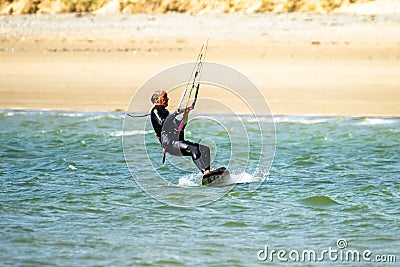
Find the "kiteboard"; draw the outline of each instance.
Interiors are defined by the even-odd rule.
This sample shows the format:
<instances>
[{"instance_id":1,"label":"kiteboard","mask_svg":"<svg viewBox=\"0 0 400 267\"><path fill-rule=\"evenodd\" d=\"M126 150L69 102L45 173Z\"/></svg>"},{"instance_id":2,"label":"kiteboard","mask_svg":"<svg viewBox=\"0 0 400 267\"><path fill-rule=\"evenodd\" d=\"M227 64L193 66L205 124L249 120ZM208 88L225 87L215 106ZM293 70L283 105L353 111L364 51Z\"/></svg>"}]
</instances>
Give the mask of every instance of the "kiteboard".
<instances>
[{"instance_id":1,"label":"kiteboard","mask_svg":"<svg viewBox=\"0 0 400 267\"><path fill-rule=\"evenodd\" d=\"M228 170L224 167L219 167L219 168L212 170L208 173L204 175L203 176L202 181L202 185L208 185L213 183L218 180L228 176L230 175Z\"/></svg>"}]
</instances>

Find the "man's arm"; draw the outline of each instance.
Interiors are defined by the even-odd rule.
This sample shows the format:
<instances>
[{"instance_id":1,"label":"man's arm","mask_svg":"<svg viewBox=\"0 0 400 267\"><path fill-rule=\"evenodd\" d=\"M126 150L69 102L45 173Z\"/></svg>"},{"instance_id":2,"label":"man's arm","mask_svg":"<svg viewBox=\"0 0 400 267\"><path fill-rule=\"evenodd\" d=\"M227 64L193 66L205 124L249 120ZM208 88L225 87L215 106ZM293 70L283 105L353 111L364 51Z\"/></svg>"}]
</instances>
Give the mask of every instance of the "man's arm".
<instances>
[{"instance_id":1,"label":"man's arm","mask_svg":"<svg viewBox=\"0 0 400 267\"><path fill-rule=\"evenodd\" d=\"M170 144L172 141L177 140L179 139L179 135L181 131L185 125L187 121L188 116L188 112L192 109L188 108L183 110L179 110L171 114L169 114L168 118L164 119L163 124L163 126L161 134L161 143L163 148L167 148Z\"/></svg>"},{"instance_id":2,"label":"man's arm","mask_svg":"<svg viewBox=\"0 0 400 267\"><path fill-rule=\"evenodd\" d=\"M162 126L164 122L167 117L168 116L165 116L164 112L161 112L156 108L153 109L154 117L155 118L157 123L162 127ZM165 114L168 115L168 113Z\"/></svg>"},{"instance_id":3,"label":"man's arm","mask_svg":"<svg viewBox=\"0 0 400 267\"><path fill-rule=\"evenodd\" d=\"M188 119L189 115L188 117L189 112L193 109L192 107L188 107L188 108L181 110L179 110L180 113L184 113L182 115L182 120L181 120L177 129L177 133L179 134L183 128L184 128L187 123Z\"/></svg>"}]
</instances>

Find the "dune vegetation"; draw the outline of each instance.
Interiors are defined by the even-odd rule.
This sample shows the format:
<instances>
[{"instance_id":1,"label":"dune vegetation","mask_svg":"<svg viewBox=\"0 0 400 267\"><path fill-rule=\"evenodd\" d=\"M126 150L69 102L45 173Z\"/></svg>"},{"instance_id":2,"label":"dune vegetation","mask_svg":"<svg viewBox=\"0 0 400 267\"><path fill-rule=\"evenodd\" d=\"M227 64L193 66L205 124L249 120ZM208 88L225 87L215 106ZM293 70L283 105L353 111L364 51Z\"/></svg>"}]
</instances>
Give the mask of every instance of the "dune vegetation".
<instances>
[{"instance_id":1,"label":"dune vegetation","mask_svg":"<svg viewBox=\"0 0 400 267\"><path fill-rule=\"evenodd\" d=\"M79 13L120 13L133 14L137 13L154 14L160 14L173 12L194 14L213 11L215 7L217 12L224 13L240 12L249 13L274 12L278 13L293 12L306 12L329 13L339 8L356 4L369 2L373 2L376 0L214 0L114 0L0 0L0 14L52 14L76 12Z\"/></svg>"}]
</instances>

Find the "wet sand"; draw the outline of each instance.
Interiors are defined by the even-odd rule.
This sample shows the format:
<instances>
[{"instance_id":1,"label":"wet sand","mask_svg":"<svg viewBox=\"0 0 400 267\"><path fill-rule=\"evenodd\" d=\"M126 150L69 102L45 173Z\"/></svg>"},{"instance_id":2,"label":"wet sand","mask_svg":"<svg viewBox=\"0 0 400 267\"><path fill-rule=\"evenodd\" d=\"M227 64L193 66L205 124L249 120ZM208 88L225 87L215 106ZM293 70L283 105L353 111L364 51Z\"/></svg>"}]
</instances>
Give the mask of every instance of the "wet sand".
<instances>
[{"instance_id":1,"label":"wet sand","mask_svg":"<svg viewBox=\"0 0 400 267\"><path fill-rule=\"evenodd\" d=\"M171 66L195 60L203 40L208 36L210 40L206 60L232 67L249 77L262 92L269 104L274 115L290 115L400 116L400 15L357 16L353 15L314 15L297 13L293 14L270 14L248 15L238 14L218 15L214 18L210 15L169 14L165 15L62 15L2 16L0 34L0 109L34 109L90 111L125 111L136 90L151 76ZM216 92L209 96L229 102L236 101ZM248 113L239 104L236 109L237 113ZM149 100L142 99L148 104Z\"/></svg>"}]
</instances>

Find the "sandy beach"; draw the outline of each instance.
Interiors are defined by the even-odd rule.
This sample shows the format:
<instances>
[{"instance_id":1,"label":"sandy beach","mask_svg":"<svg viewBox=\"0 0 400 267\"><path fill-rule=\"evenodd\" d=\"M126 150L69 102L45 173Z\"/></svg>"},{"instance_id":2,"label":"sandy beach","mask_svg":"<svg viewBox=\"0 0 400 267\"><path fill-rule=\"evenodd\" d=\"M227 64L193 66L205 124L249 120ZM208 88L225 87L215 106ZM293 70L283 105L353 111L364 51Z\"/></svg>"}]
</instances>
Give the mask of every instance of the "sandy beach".
<instances>
[{"instance_id":1,"label":"sandy beach","mask_svg":"<svg viewBox=\"0 0 400 267\"><path fill-rule=\"evenodd\" d=\"M178 14L150 15L141 14L133 15L102 15L82 14L0 16L0 109L29 109L95 111L125 111L133 95L148 78L173 65L194 61L204 39L210 37L206 60L235 68L253 81L266 98L274 115L382 116L400 117L400 16L387 14L370 15L293 13L287 14L234 14L200 15ZM213 94L209 96L218 99L221 95ZM238 113L247 113L238 106Z\"/></svg>"}]
</instances>

